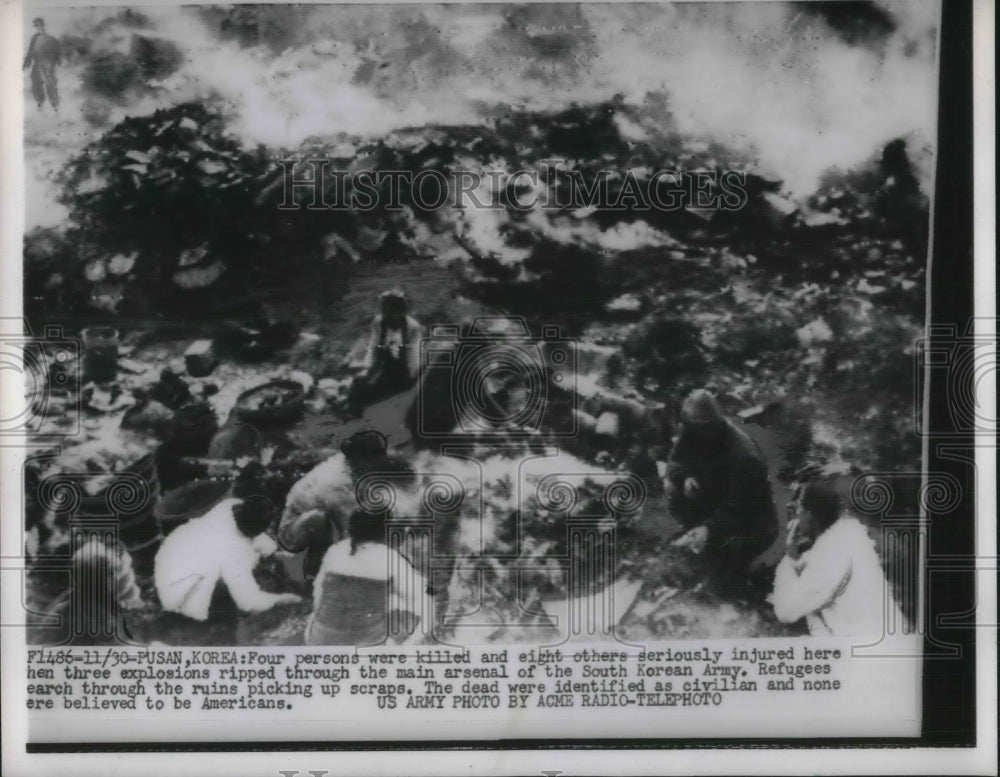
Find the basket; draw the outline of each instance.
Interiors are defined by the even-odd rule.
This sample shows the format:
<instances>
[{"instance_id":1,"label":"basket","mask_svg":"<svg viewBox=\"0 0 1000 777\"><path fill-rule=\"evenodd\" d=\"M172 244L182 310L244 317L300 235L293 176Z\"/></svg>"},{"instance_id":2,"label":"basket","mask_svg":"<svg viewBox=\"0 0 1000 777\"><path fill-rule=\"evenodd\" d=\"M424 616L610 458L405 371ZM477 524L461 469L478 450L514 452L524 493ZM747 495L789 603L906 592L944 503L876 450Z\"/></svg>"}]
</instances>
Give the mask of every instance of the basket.
<instances>
[{"instance_id":1,"label":"basket","mask_svg":"<svg viewBox=\"0 0 1000 777\"><path fill-rule=\"evenodd\" d=\"M274 425L290 423L298 419L303 413L305 398L305 390L301 383L291 380L273 380L245 391L238 397L233 411L238 419L251 424Z\"/></svg>"},{"instance_id":2,"label":"basket","mask_svg":"<svg viewBox=\"0 0 1000 777\"><path fill-rule=\"evenodd\" d=\"M78 514L78 518L99 517L112 513L118 518L118 538L132 557L137 567L144 567L152 558L163 537L154 509L160 495L158 475L154 455L149 453L122 470L119 482L114 480L96 496L83 497ZM145 484L144 488L134 488L127 476L137 477Z\"/></svg>"},{"instance_id":3,"label":"basket","mask_svg":"<svg viewBox=\"0 0 1000 777\"><path fill-rule=\"evenodd\" d=\"M163 494L155 506L154 513L164 535L168 534L178 526L202 515L230 495L231 483L228 479L208 479L193 481Z\"/></svg>"}]
</instances>

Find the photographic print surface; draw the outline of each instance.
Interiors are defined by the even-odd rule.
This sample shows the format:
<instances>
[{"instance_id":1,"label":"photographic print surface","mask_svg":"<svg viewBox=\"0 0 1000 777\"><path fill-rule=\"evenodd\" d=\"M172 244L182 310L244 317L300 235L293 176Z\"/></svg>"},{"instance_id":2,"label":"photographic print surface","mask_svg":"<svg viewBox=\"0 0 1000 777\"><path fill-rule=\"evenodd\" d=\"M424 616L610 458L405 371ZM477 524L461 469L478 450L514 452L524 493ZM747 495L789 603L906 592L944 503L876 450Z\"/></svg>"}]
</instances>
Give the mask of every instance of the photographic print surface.
<instances>
[{"instance_id":1,"label":"photographic print surface","mask_svg":"<svg viewBox=\"0 0 1000 777\"><path fill-rule=\"evenodd\" d=\"M21 353L29 386L24 406L3 431L27 440L21 472L25 617L35 741L199 739L252 718L275 739L331 738L309 716L398 715L391 739L431 736L434 709L459 739L505 721L509 736L663 736L662 715L687 715L676 730L731 735L818 735L805 710L853 735L916 736L920 730L922 520L928 509L943 517L960 505L960 484L923 468L925 347L930 221L937 130L939 2L752 2L731 3L25 7L23 317L5 330L4 348ZM752 713L760 703L784 709L769 721ZM155 733L165 702L172 724Z\"/></svg>"}]
</instances>

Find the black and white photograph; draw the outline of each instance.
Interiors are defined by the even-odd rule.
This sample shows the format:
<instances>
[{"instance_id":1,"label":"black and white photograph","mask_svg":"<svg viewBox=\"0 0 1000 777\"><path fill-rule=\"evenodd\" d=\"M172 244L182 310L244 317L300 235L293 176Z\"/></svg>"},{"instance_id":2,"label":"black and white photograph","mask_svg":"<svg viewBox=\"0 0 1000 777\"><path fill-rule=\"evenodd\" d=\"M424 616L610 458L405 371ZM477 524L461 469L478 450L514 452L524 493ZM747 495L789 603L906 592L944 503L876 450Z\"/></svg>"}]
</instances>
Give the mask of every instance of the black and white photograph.
<instances>
[{"instance_id":1,"label":"black and white photograph","mask_svg":"<svg viewBox=\"0 0 1000 777\"><path fill-rule=\"evenodd\" d=\"M976 704L975 645L933 629L986 624L980 558L996 555L976 532L976 500L996 487L978 457L995 435L995 318L984 326L973 306L971 128L941 133L971 83L946 86L947 53L962 46L943 0L796 2L114 5L24 3L3 32L21 56L20 84L5 77L4 106L19 100L16 180L5 171L3 198L18 234L5 239L3 328L4 640L21 643L18 706L30 752L70 753L91 743L416 741L547 742L585 737L653 744L663 738L970 738L989 712ZM971 592L972 611L938 618L943 573ZM973 711L926 716L939 685ZM528 773L577 773L546 754Z\"/></svg>"}]
</instances>

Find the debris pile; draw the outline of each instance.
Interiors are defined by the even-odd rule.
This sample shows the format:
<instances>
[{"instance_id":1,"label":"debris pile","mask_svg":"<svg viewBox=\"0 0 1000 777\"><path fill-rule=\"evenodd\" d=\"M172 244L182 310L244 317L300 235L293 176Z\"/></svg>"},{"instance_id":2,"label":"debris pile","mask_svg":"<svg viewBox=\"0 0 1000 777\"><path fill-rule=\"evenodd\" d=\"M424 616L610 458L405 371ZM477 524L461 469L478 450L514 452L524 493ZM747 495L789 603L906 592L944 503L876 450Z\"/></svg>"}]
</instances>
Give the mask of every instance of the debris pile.
<instances>
[{"instance_id":1,"label":"debris pile","mask_svg":"<svg viewBox=\"0 0 1000 777\"><path fill-rule=\"evenodd\" d=\"M844 461L863 469L912 468L920 461L907 400L913 395L912 345L920 330L923 300L926 205L901 141L890 143L868 166L828 180L809 202L785 199L780 183L748 173L741 209L522 208L518 197L607 184L603 196L616 203L649 186L654 170L674 169L683 183L699 171L753 170L750 161L718 146L686 138L639 109L616 100L557 112L515 111L490 125L412 128L375 140L314 138L298 151L330 158L343 170L461 171L538 170L537 187L501 187L480 191L490 207L425 210L404 184L399 208L322 212L281 208L285 169L263 149L247 150L226 132L226 115L220 107L192 102L120 123L68 164L61 177L73 227L32 233L25 241L26 307L42 320L76 319L90 330L89 348L116 346L76 385L60 385L45 413L47 423L82 425L84 441L56 468L114 473L155 451L158 484L173 500L163 516L191 516L222 492L240 462L257 459L269 469L269 494L279 506L296 478L329 455L333 428L343 425L351 371L329 367L321 338L305 343L295 324L263 312L251 295L292 281L329 290L330 305L336 304L347 266L368 262L454 260L454 294L526 319L534 332L543 323L580 342L575 386L550 392L543 433L574 422L581 430L560 456L540 457L544 471L527 484L504 436L476 441L477 467L455 473L484 513L458 513L447 534L460 564L439 570L443 626L458 641L474 626L468 614L482 610L490 641L517 639L551 626L543 613L574 596L570 524L582 515L595 537L614 532L619 558L590 582L609 587L628 574L640 583L626 625L633 636L767 633L772 626L738 603L698 621L720 598L664 546L653 549L639 528L662 512L658 466L669 452L671 401L697 385L717 393L726 410L778 431L771 409L794 396L802 406L774 473L784 486L805 465ZM181 345L133 344L123 320L174 315L181 311L188 326ZM616 512L599 498L603 479L638 475L650 504ZM420 472L449 472L457 463L414 452ZM563 490L544 492L545 472L578 479ZM52 381L84 371L63 364L47 373ZM53 522L29 512L29 522L57 535ZM266 625L282 641L293 628L285 622ZM97 337L99 323L122 329L119 337ZM556 154L562 164L546 178L543 162ZM301 206L314 195L305 186L292 195ZM532 454L544 453L549 439L526 443ZM204 484L180 499L174 490L192 482ZM227 323L200 326L195 315ZM670 568L642 562L653 554ZM619 174L601 176L610 163Z\"/></svg>"}]
</instances>

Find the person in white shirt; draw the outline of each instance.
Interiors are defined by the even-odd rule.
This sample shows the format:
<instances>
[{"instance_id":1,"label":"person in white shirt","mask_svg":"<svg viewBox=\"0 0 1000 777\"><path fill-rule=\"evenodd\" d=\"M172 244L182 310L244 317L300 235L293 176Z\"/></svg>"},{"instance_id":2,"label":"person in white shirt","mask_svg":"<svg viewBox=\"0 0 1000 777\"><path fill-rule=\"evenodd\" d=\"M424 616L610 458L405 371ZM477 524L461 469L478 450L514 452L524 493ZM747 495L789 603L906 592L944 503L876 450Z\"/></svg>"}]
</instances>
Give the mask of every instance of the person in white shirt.
<instances>
[{"instance_id":1,"label":"person in white shirt","mask_svg":"<svg viewBox=\"0 0 1000 777\"><path fill-rule=\"evenodd\" d=\"M349 522L350 537L335 544L327 550L314 583L313 610L305 632L305 642L309 645L342 645L369 646L389 643L406 644L419 641L433 624L433 594L424 575L401 553L387 544L387 513L376 514L358 510L351 514Z\"/></svg>"},{"instance_id":2,"label":"person in white shirt","mask_svg":"<svg viewBox=\"0 0 1000 777\"><path fill-rule=\"evenodd\" d=\"M789 525L786 555L776 568L773 591L770 597L776 618L783 623L795 623L804 617L811 635L864 637L878 640L889 623L903 624L903 616L890 591L872 539L858 518L844 512L840 498L833 487L825 483L813 482L805 486L801 499L801 516Z\"/></svg>"},{"instance_id":3,"label":"person in white shirt","mask_svg":"<svg viewBox=\"0 0 1000 777\"><path fill-rule=\"evenodd\" d=\"M158 596L164 610L178 613L199 621L207 620L217 584L222 583L238 608L243 612L264 611L276 605L300 602L300 597L290 593L272 593L263 591L254 578L253 571L260 559L277 551L276 542L266 533L276 515L273 506L265 497L252 493L243 498L230 498L223 500L201 517L192 519L169 534L163 542L155 558L154 579Z\"/></svg>"},{"instance_id":4,"label":"person in white shirt","mask_svg":"<svg viewBox=\"0 0 1000 777\"><path fill-rule=\"evenodd\" d=\"M340 452L325 460L308 472L293 485L286 498L285 505L277 531L277 539L282 549L293 553L306 550L302 571L307 581L314 577L328 548L348 534L348 518L359 506L358 483L367 473L382 474L395 490L395 495L404 510L416 510L416 476L407 461L388 453L386 437L373 430L357 433L344 442Z\"/></svg>"}]
</instances>

